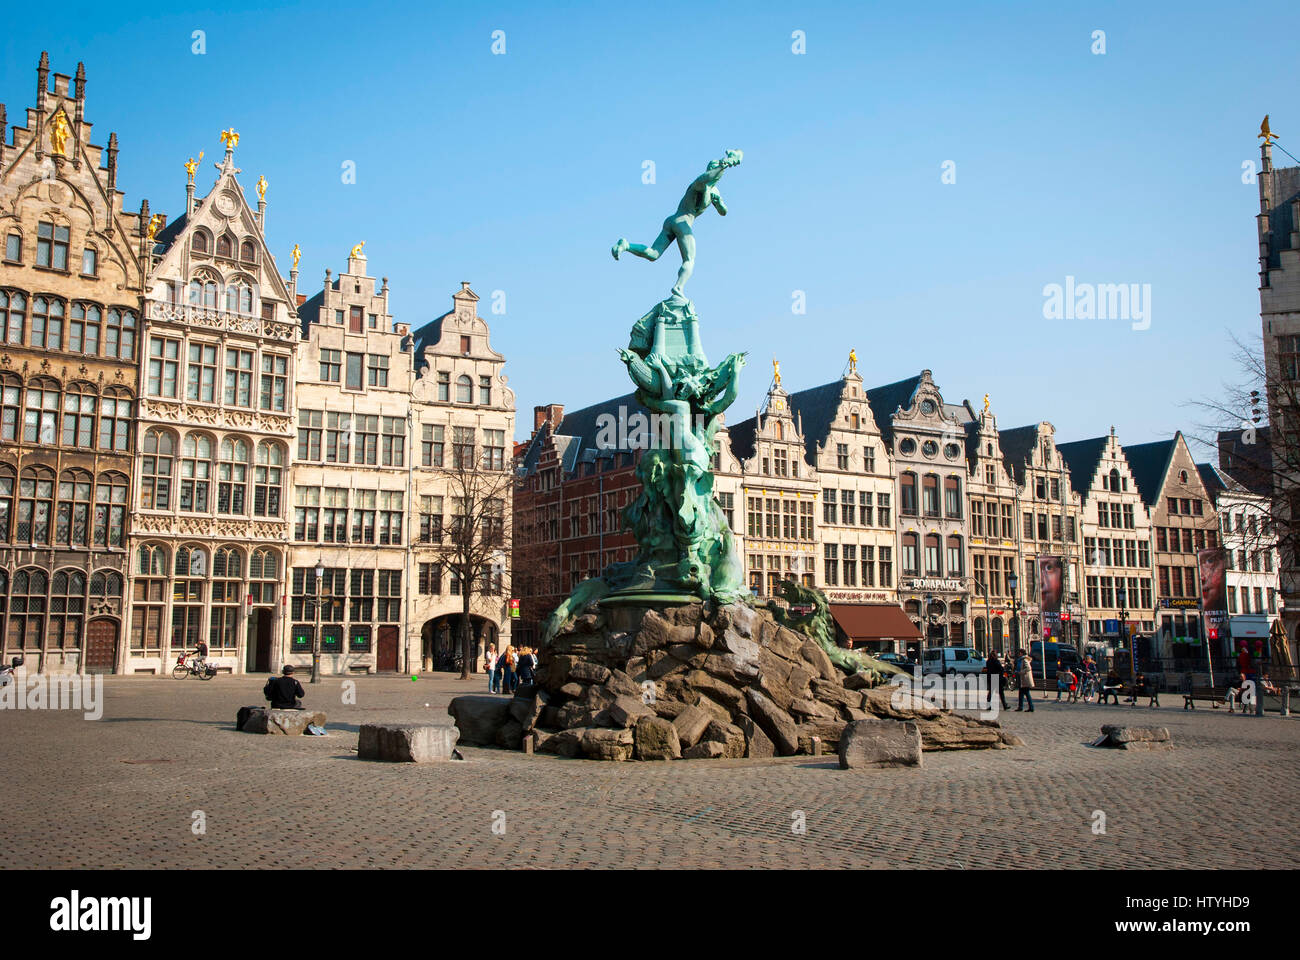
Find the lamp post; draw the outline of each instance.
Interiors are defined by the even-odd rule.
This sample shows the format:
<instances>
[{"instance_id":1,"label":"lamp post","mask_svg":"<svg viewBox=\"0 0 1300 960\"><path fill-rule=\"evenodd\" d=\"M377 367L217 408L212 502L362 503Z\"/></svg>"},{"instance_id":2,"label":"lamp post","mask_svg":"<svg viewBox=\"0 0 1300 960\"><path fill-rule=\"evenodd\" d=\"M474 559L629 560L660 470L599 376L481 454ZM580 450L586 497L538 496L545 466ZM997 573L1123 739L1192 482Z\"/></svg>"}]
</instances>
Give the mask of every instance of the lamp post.
<instances>
[{"instance_id":1,"label":"lamp post","mask_svg":"<svg viewBox=\"0 0 1300 960\"><path fill-rule=\"evenodd\" d=\"M1013 572L1007 578L1007 585L1012 599L1012 643L1018 649L1020 634L1017 591L1019 583L1017 574ZM1003 644L1003 652L1005 652L1005 644Z\"/></svg>"},{"instance_id":2,"label":"lamp post","mask_svg":"<svg viewBox=\"0 0 1300 960\"><path fill-rule=\"evenodd\" d=\"M1116 589L1116 597L1119 608L1121 638L1125 636L1128 632L1126 603L1127 597L1125 588L1121 586ZM1127 637L1130 654L1131 681L1136 681L1135 652L1133 639L1131 635Z\"/></svg>"},{"instance_id":3,"label":"lamp post","mask_svg":"<svg viewBox=\"0 0 1300 960\"><path fill-rule=\"evenodd\" d=\"M315 684L319 682L320 645L322 625L322 607L323 599L322 590L324 571L323 561L318 561L314 571L316 580L316 593L315 597L316 617L316 623L313 636L312 659L312 667L310 683Z\"/></svg>"}]
</instances>

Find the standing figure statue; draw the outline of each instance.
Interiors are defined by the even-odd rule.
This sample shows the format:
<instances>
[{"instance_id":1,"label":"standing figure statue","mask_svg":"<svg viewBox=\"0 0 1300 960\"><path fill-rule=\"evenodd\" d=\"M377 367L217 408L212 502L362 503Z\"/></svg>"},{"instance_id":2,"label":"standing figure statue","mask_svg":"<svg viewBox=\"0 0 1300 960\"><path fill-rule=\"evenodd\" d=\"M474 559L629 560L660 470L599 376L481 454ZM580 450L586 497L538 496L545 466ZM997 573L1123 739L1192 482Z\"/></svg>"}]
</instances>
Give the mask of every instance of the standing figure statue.
<instances>
[{"instance_id":1,"label":"standing figure statue","mask_svg":"<svg viewBox=\"0 0 1300 960\"><path fill-rule=\"evenodd\" d=\"M695 258L695 240L692 228L694 220L712 205L722 217L728 212L716 186L726 169L742 162L743 154L738 150L728 150L723 158L710 161L705 172L694 180L687 189L675 213L664 221L659 235L650 246L629 242L622 237L613 245L611 252L615 260L624 251L651 261L657 260L675 239L683 260L672 293L679 298L684 298L683 286L692 274Z\"/></svg>"}]
</instances>

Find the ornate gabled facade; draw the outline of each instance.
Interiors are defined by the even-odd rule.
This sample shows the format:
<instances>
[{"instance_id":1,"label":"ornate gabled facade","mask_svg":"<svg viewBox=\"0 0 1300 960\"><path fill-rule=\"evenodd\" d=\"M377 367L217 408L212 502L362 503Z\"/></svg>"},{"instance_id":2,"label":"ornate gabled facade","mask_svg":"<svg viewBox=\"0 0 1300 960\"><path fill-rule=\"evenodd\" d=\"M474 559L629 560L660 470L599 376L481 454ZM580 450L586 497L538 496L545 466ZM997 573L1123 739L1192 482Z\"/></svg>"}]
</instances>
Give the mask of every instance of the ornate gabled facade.
<instances>
[{"instance_id":1,"label":"ornate gabled facade","mask_svg":"<svg viewBox=\"0 0 1300 960\"><path fill-rule=\"evenodd\" d=\"M515 398L502 372L506 358L491 347L489 326L477 313L478 297L465 281L453 297L453 310L414 332L418 375L412 390L411 411L413 462L410 507L414 523L410 623L411 665L429 669L446 669L458 654L455 630L463 611L463 577L448 567L448 537L470 499L469 509L487 526L494 526L501 545L474 576L470 612L475 648L471 667L476 669L489 642L502 649L511 642L510 598L514 484L513 445Z\"/></svg>"},{"instance_id":2,"label":"ornate gabled facade","mask_svg":"<svg viewBox=\"0 0 1300 960\"><path fill-rule=\"evenodd\" d=\"M1083 573L1085 618L1084 643L1126 649L1129 638L1151 634L1154 629L1151 542L1152 537L1149 510L1143 501L1126 452L1113 431L1106 436L1058 445L1058 451L1066 461L1074 491L1082 497Z\"/></svg>"},{"instance_id":3,"label":"ornate gabled facade","mask_svg":"<svg viewBox=\"0 0 1300 960\"><path fill-rule=\"evenodd\" d=\"M963 644L969 642L968 624L971 593L967 559L965 425L970 419L968 408L946 404L928 369L917 376L870 390L867 395L894 465L898 482L897 527L899 542L898 596L907 615L929 644Z\"/></svg>"},{"instance_id":4,"label":"ornate gabled facade","mask_svg":"<svg viewBox=\"0 0 1300 960\"><path fill-rule=\"evenodd\" d=\"M1021 607L1026 639L1035 640L1042 638L1043 623L1041 618L1037 559L1041 556L1062 556L1061 632L1066 640L1077 643L1082 641L1083 611L1080 580L1082 500L1072 488L1068 465L1057 448L1055 429L1051 422L1043 421L1033 425L1002 431L1000 437L1004 459L1018 487L1017 510L1020 526L1021 577L1020 584Z\"/></svg>"},{"instance_id":5,"label":"ornate gabled facade","mask_svg":"<svg viewBox=\"0 0 1300 960\"><path fill-rule=\"evenodd\" d=\"M817 505L819 482L817 471L805 460L806 444L804 434L792 410L777 367L762 408L756 416L728 428L731 451L741 468L738 510L744 507L745 525L741 548L749 589L756 597L779 596L779 583L789 578L810 586L818 584Z\"/></svg>"},{"instance_id":6,"label":"ornate gabled facade","mask_svg":"<svg viewBox=\"0 0 1300 960\"><path fill-rule=\"evenodd\" d=\"M410 508L412 456L410 402L415 379L412 344L406 324L392 324L386 277L379 288L367 272L367 260L359 245L352 250L346 270L334 279L327 269L323 289L297 307L303 338L297 343L297 438L291 471L293 516L287 570L290 629L284 656L298 667L310 666L318 629L321 674L410 670L413 655L407 617L412 580L408 546L417 531Z\"/></svg>"},{"instance_id":7,"label":"ornate gabled facade","mask_svg":"<svg viewBox=\"0 0 1300 960\"><path fill-rule=\"evenodd\" d=\"M967 486L969 550L973 593L972 597L973 641L977 650L1005 652L1019 648L1020 638L1017 610L1022 597L1018 583L1014 593L1011 588L1019 567L1018 489L1006 466L996 420L986 396L983 408L976 419L966 424L965 448L969 470Z\"/></svg>"},{"instance_id":8,"label":"ornate gabled facade","mask_svg":"<svg viewBox=\"0 0 1300 960\"><path fill-rule=\"evenodd\" d=\"M140 297L144 286L142 262L147 205L137 214L123 210L123 195L116 187L118 138L111 133L107 148L91 143L91 124L86 118L86 72L80 63L74 76L50 72L47 54L41 53L34 107L28 108L24 125L14 125L11 144L0 104L0 235L4 244L0 273L0 608L0 639L5 663L20 656L30 671L111 672L119 666L127 576L125 531L131 496L132 426L137 401Z\"/></svg>"},{"instance_id":9,"label":"ornate gabled facade","mask_svg":"<svg viewBox=\"0 0 1300 960\"><path fill-rule=\"evenodd\" d=\"M226 150L215 182L205 198L194 199L195 161L188 164L186 213L158 232L151 247L140 357L141 404L135 443L137 462L130 542L134 587L123 667L128 672L163 671L203 637L217 668L234 672L277 670L286 635L283 587L288 539L290 443L295 440L295 353L298 331L294 299L277 270L265 240L265 181L260 179L257 209L251 208L237 179L233 153L239 136L233 130L222 132Z\"/></svg>"},{"instance_id":10,"label":"ornate gabled facade","mask_svg":"<svg viewBox=\"0 0 1300 960\"><path fill-rule=\"evenodd\" d=\"M789 401L806 441L806 460L812 464L820 481L821 517L820 535L822 562L817 582L833 604L896 604L894 554L897 544L894 510L894 477L889 454L868 404L855 354L851 354L848 370L839 380L790 395Z\"/></svg>"},{"instance_id":11,"label":"ornate gabled facade","mask_svg":"<svg viewBox=\"0 0 1300 960\"><path fill-rule=\"evenodd\" d=\"M1172 439L1124 447L1141 497L1149 512L1153 536L1152 562L1155 572L1154 606L1150 608L1156 633L1149 653L1150 657L1203 660L1205 651L1197 550L1221 546L1217 513L1183 436L1179 431Z\"/></svg>"}]
</instances>

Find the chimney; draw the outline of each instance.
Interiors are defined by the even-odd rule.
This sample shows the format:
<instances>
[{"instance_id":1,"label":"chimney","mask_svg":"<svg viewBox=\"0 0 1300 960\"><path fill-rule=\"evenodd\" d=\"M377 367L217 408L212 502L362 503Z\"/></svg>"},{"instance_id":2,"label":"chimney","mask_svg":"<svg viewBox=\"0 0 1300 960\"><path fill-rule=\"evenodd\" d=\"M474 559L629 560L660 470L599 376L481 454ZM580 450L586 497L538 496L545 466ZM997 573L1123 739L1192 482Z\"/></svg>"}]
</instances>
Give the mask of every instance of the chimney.
<instances>
[{"instance_id":1,"label":"chimney","mask_svg":"<svg viewBox=\"0 0 1300 960\"><path fill-rule=\"evenodd\" d=\"M107 150L107 188L110 192L115 190L117 167L118 141L115 131L110 134Z\"/></svg>"},{"instance_id":2,"label":"chimney","mask_svg":"<svg viewBox=\"0 0 1300 960\"><path fill-rule=\"evenodd\" d=\"M547 405L534 407L534 431L540 430L545 425L549 424L553 430L558 427L563 418L564 406L560 404L549 404Z\"/></svg>"}]
</instances>

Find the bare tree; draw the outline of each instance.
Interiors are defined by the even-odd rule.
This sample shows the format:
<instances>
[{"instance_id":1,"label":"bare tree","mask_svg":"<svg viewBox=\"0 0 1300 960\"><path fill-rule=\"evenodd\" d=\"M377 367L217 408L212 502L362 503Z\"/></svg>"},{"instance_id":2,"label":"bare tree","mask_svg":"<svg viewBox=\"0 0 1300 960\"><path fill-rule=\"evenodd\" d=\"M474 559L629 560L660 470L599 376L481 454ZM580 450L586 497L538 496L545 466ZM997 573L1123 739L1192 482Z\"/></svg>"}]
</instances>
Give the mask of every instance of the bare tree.
<instances>
[{"instance_id":1,"label":"bare tree","mask_svg":"<svg viewBox=\"0 0 1300 960\"><path fill-rule=\"evenodd\" d=\"M449 519L443 530L426 547L436 556L438 564L450 573L461 598L460 646L462 662L461 679L468 679L474 654L472 642L471 613L477 599L480 610L494 599L504 603L504 591L511 550L511 503L514 481L511 461L494 460L492 447L477 452L473 444L453 444L449 466L433 472L441 479L449 509Z\"/></svg>"}]
</instances>

